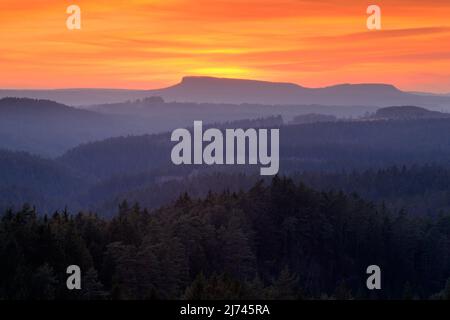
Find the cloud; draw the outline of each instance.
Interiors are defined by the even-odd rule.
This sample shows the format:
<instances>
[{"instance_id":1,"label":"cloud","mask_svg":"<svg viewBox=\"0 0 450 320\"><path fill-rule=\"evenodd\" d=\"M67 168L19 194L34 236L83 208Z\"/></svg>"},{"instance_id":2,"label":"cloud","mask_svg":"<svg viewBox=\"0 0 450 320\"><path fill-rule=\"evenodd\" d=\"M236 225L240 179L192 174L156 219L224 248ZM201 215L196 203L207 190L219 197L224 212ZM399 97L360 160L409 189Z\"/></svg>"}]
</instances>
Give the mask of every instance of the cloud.
<instances>
[{"instance_id":1,"label":"cloud","mask_svg":"<svg viewBox=\"0 0 450 320\"><path fill-rule=\"evenodd\" d=\"M140 88L156 87L174 83L182 76L191 73L202 75L232 76L301 83L310 86L355 80L374 81L388 80L398 85L410 84L414 74L424 75L427 70L433 76L427 76L427 87L435 78L437 86L449 69L450 35L450 2L446 0L380 0L383 31L369 32L365 26L367 4L357 0L214 0L76 0L82 11L82 31L70 32L65 28L66 4L58 0L25 1L1 0L0 5L0 54L1 86L12 85L19 88L22 84L44 86L90 85L100 87L122 86Z\"/></svg>"}]
</instances>

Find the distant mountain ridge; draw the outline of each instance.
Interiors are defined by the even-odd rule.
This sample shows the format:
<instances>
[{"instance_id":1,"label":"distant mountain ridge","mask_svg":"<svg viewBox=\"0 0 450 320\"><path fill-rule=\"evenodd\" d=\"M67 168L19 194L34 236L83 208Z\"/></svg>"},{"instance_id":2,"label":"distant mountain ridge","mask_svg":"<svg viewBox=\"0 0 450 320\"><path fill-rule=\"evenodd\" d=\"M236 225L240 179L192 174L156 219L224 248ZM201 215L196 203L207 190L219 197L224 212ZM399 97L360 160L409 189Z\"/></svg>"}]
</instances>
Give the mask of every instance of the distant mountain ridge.
<instances>
[{"instance_id":1,"label":"distant mountain ridge","mask_svg":"<svg viewBox=\"0 0 450 320\"><path fill-rule=\"evenodd\" d=\"M292 83L269 82L264 81L207 77L195 77L189 76L183 78L181 82L175 85L165 88L153 90L96 89L27 90L0 90L0 98L7 96L49 99L65 104L83 106L95 104L122 102L128 100L142 99L151 96L160 96L166 101L190 102L229 103L236 104L247 103L277 105L284 104L306 105L310 104L331 105L361 105L382 107L396 105L419 105L436 110L446 109L450 110L450 97L445 95L419 94L404 92L389 84L341 84L320 88L308 88Z\"/></svg>"},{"instance_id":2,"label":"distant mountain ridge","mask_svg":"<svg viewBox=\"0 0 450 320\"><path fill-rule=\"evenodd\" d=\"M167 100L183 100L193 102L199 102L204 101L222 103L242 103L281 104L298 104L367 105L371 105L375 103L370 100L380 95L388 96L394 98L398 98L403 95L407 95L391 85L381 84L343 84L321 88L308 88L292 83L282 83L250 80L204 77L184 77L180 83L174 86L154 92L154 93L163 97Z\"/></svg>"}]
</instances>

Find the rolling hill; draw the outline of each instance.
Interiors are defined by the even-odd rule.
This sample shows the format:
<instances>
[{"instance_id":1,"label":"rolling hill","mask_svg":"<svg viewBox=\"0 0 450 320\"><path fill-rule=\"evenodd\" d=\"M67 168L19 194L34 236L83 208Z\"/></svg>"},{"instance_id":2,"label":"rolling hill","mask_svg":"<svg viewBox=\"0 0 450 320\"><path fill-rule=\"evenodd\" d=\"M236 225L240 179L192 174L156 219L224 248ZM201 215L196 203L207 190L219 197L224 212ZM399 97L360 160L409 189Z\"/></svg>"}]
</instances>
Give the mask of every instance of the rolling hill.
<instances>
[{"instance_id":1,"label":"rolling hill","mask_svg":"<svg viewBox=\"0 0 450 320\"><path fill-rule=\"evenodd\" d=\"M424 108L413 106L394 106L392 107L388 107L377 110L375 114L368 117L371 119L385 119L389 120L398 119L433 119L450 118L450 113L444 113L436 111L431 111Z\"/></svg>"},{"instance_id":2,"label":"rolling hill","mask_svg":"<svg viewBox=\"0 0 450 320\"><path fill-rule=\"evenodd\" d=\"M5 98L0 100L0 148L34 153L46 156L54 156L80 144L91 141L104 139L113 136L132 134L141 134L153 131L146 121L125 116L107 115L91 111L78 109L52 101L21 98Z\"/></svg>"}]
</instances>

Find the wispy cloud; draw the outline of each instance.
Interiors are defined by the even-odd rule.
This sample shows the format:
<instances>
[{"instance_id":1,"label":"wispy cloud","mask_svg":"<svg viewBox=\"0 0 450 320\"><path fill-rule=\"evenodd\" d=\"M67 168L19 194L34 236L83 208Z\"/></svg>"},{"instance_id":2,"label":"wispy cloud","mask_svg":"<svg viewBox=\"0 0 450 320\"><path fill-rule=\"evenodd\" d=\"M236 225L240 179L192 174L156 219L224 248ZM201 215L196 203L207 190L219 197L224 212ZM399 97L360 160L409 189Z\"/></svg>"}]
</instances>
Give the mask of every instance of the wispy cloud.
<instances>
[{"instance_id":1,"label":"wispy cloud","mask_svg":"<svg viewBox=\"0 0 450 320\"><path fill-rule=\"evenodd\" d=\"M381 0L383 31L371 32L365 29L366 5L358 0L325 0L321 2L310 0L128 0L75 1L82 9L82 31L69 32L65 27L65 3L55 0L24 2L13 0L1 0L0 7L0 67L2 74L0 86L63 87L72 86L154 88L175 83L183 76L191 74L198 75L230 76L292 82L308 86L319 86L342 82L390 82L405 89L420 90L425 86L429 88L435 78L435 86L440 88L450 72L450 3L446 0Z\"/></svg>"}]
</instances>

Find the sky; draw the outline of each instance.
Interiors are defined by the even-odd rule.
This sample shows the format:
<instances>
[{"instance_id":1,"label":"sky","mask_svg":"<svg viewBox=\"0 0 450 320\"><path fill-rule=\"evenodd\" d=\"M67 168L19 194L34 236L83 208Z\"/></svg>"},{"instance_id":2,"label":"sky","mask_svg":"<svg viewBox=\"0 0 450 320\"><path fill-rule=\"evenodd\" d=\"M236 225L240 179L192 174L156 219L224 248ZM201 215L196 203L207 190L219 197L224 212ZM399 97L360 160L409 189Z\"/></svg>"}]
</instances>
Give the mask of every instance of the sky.
<instances>
[{"instance_id":1,"label":"sky","mask_svg":"<svg viewBox=\"0 0 450 320\"><path fill-rule=\"evenodd\" d=\"M0 88L114 88L151 89L164 87L178 83L183 76L209 76L252 79L295 83L308 87L320 87L342 83L390 83L403 90L450 93L450 0L376 0L372 2L360 0L93 0L0 0ZM367 30L367 6L375 4L381 8L382 30ZM67 7L74 4L81 8L81 30L70 30L66 27Z\"/></svg>"}]
</instances>

